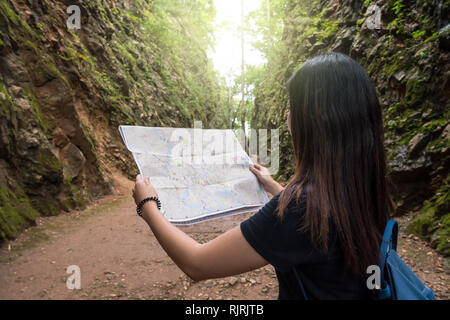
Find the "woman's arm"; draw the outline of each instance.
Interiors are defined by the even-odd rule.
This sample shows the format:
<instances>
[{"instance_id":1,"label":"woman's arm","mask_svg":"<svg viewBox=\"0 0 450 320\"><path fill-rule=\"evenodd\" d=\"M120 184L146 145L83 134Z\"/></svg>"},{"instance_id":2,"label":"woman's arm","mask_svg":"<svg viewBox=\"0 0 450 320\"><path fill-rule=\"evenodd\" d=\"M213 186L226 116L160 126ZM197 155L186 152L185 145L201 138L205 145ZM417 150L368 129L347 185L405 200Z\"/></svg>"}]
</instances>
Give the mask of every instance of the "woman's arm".
<instances>
[{"instance_id":1,"label":"woman's arm","mask_svg":"<svg viewBox=\"0 0 450 320\"><path fill-rule=\"evenodd\" d=\"M156 238L169 256L179 268L191 278L196 281L229 276L238 274L256 269L269 263L257 253L248 243L242 234L239 225L205 244L200 244L178 228L170 223L159 211L155 202L150 200L144 204L142 210L142 216L152 230ZM137 203L144 198L157 195L156 191L150 183L148 177L144 180L138 175L133 195Z\"/></svg>"}]
</instances>

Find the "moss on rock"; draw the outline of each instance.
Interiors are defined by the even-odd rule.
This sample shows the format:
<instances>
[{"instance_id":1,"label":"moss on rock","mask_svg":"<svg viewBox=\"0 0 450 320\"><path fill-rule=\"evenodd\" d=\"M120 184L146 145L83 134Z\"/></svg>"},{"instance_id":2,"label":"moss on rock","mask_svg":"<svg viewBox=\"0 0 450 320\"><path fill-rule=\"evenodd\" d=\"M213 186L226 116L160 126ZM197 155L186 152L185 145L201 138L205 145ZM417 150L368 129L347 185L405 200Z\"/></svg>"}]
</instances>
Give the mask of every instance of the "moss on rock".
<instances>
[{"instance_id":1,"label":"moss on rock","mask_svg":"<svg viewBox=\"0 0 450 320\"><path fill-rule=\"evenodd\" d=\"M407 228L407 232L415 234L429 241L433 247L435 247L437 251L446 256L450 256L450 191L448 188L448 183L449 177L447 177L447 184L444 184L432 198L428 201L426 203L418 216L411 222Z\"/></svg>"},{"instance_id":2,"label":"moss on rock","mask_svg":"<svg viewBox=\"0 0 450 320\"><path fill-rule=\"evenodd\" d=\"M17 188L13 190L4 186L0 186L0 240L4 240L13 238L24 228L30 224L39 214L33 207L30 201L21 188Z\"/></svg>"}]
</instances>

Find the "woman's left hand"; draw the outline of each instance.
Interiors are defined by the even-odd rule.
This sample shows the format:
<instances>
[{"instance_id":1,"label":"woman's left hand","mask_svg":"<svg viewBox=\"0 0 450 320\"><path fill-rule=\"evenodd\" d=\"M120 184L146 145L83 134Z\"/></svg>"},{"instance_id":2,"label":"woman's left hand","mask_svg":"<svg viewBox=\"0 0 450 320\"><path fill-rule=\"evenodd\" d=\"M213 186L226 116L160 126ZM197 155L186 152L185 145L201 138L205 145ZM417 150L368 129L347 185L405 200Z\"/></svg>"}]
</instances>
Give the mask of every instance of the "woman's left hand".
<instances>
[{"instance_id":1,"label":"woman's left hand","mask_svg":"<svg viewBox=\"0 0 450 320\"><path fill-rule=\"evenodd\" d=\"M155 189L150 182L149 176L144 179L142 177L139 173L136 178L136 181L135 186L133 189L133 197L135 201L136 205L137 204L142 200L148 197L158 197L158 195Z\"/></svg>"}]
</instances>

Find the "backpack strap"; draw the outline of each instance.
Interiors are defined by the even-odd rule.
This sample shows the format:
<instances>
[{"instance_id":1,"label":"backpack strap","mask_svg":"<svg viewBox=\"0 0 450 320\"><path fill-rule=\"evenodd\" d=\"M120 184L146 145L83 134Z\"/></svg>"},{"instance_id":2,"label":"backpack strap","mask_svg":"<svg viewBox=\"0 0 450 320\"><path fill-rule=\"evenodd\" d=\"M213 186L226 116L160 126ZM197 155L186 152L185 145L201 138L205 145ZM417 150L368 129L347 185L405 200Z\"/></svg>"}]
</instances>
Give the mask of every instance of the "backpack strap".
<instances>
[{"instance_id":1,"label":"backpack strap","mask_svg":"<svg viewBox=\"0 0 450 320\"><path fill-rule=\"evenodd\" d=\"M382 241L380 248L380 264L381 276L382 288L385 283L385 277L384 279L385 271L385 267L387 255L390 250L396 250L397 248L398 228L398 224L395 220L391 219L387 222L385 229Z\"/></svg>"},{"instance_id":2,"label":"backpack strap","mask_svg":"<svg viewBox=\"0 0 450 320\"><path fill-rule=\"evenodd\" d=\"M300 276L299 272L296 269L294 265L293 270L294 273L300 288L303 296L305 300L308 300L308 296L307 298L306 292L304 288L303 283Z\"/></svg>"}]
</instances>

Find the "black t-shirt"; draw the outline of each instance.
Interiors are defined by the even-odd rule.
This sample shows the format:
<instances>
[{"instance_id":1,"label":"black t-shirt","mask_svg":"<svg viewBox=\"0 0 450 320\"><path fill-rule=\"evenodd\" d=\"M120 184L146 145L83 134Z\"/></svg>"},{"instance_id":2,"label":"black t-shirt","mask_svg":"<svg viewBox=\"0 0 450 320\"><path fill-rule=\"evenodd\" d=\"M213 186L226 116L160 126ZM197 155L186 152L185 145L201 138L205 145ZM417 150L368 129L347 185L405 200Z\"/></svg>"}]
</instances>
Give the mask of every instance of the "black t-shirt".
<instances>
[{"instance_id":1,"label":"black t-shirt","mask_svg":"<svg viewBox=\"0 0 450 320\"><path fill-rule=\"evenodd\" d=\"M305 211L305 198L303 193L299 203L292 202L288 207L282 220L278 219L275 212L278 202L279 194L271 199L267 204L251 217L240 224L241 230L248 243L265 259L274 267L279 283L279 294L278 299L304 299L293 269L295 267L300 276L308 299L332 300L337 299L369 299L369 292L366 286L366 279L361 276L356 276L349 271L345 273L343 255L336 241L331 241L329 251L325 253L313 245L308 234L298 231L301 225L301 218ZM330 227L330 238L335 238L335 231Z\"/></svg>"}]
</instances>

